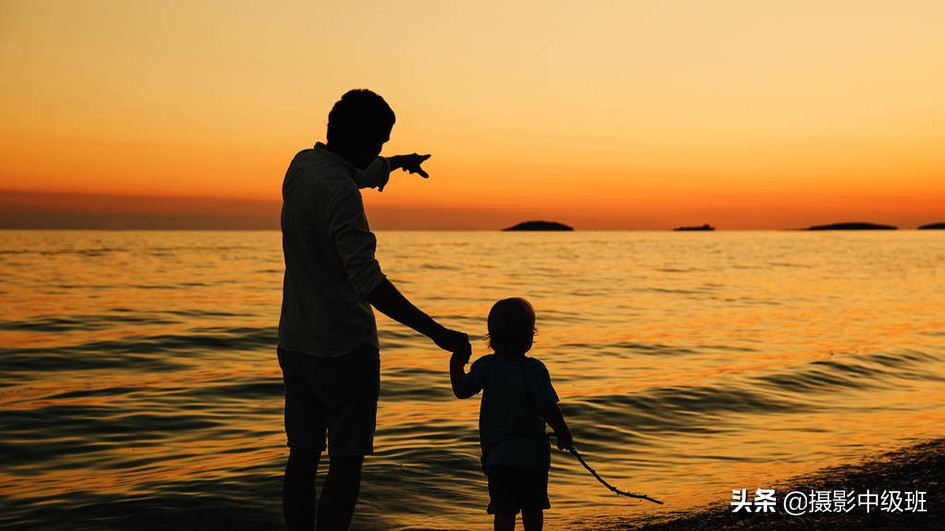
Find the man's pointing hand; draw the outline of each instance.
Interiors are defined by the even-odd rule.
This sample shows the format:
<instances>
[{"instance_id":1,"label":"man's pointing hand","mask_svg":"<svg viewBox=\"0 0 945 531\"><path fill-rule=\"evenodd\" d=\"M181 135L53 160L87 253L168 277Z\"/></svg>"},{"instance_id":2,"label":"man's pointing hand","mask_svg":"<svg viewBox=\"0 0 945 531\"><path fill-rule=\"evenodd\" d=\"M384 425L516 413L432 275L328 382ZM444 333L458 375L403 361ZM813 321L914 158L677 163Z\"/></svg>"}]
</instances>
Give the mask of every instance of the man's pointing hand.
<instances>
[{"instance_id":1,"label":"man's pointing hand","mask_svg":"<svg viewBox=\"0 0 945 531\"><path fill-rule=\"evenodd\" d=\"M431 156L430 154L420 155L416 153L408 155L397 155L390 158L392 169L402 169L412 174L418 174L424 178L428 178L430 176L422 169L421 164Z\"/></svg>"}]
</instances>

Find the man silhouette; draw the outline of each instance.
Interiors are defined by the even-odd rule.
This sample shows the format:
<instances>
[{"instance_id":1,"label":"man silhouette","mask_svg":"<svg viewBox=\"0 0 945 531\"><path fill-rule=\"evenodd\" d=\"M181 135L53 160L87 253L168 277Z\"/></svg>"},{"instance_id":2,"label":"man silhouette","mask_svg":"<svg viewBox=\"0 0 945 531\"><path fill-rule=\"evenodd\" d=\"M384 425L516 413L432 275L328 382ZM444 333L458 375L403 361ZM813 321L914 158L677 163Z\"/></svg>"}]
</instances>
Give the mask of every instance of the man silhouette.
<instances>
[{"instance_id":1,"label":"man silhouette","mask_svg":"<svg viewBox=\"0 0 945 531\"><path fill-rule=\"evenodd\" d=\"M311 530L316 519L319 531L343 530L348 528L358 497L363 457L372 453L379 386L379 344L372 306L395 320L430 338L438 347L451 352L470 352L468 335L445 328L409 302L384 276L374 255L377 240L368 227L359 188L385 186L393 169L402 169L427 177L420 164L430 156L412 155L378 158L383 144L388 141L396 117L383 98L368 90L352 90L342 96L329 113L327 142L298 153L287 170L283 186L282 230L285 267L282 310L280 319L278 356L285 384L285 426L290 450L284 476L283 502L286 525L289 530ZM315 475L327 439L329 470L316 511Z\"/></svg>"}]
</instances>

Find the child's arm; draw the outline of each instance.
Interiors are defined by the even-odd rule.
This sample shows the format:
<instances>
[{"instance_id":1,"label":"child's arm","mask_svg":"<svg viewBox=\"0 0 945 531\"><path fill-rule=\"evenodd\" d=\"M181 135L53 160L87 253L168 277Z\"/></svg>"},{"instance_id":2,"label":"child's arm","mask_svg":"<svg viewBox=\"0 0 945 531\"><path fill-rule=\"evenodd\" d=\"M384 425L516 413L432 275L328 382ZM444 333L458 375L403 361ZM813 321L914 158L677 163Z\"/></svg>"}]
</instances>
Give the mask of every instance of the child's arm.
<instances>
[{"instance_id":1,"label":"child's arm","mask_svg":"<svg viewBox=\"0 0 945 531\"><path fill-rule=\"evenodd\" d=\"M463 379L465 375L465 371L464 367L469 360L469 355L454 352L450 359L450 377L452 389L455 396L460 399L465 399L474 396L478 391L467 386Z\"/></svg>"},{"instance_id":2,"label":"child's arm","mask_svg":"<svg viewBox=\"0 0 945 531\"><path fill-rule=\"evenodd\" d=\"M565 450L569 448L573 445L573 438L569 428L561 413L557 403L553 403L543 409L540 413L546 422L551 426L555 433L557 441L558 449Z\"/></svg>"}]
</instances>

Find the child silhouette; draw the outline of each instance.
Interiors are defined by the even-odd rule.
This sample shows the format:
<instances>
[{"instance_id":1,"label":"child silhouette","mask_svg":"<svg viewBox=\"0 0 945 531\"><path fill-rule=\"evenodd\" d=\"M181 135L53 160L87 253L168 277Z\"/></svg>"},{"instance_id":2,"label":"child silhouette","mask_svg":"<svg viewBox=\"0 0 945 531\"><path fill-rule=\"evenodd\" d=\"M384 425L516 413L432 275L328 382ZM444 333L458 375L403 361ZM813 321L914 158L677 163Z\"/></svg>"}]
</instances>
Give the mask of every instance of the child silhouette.
<instances>
[{"instance_id":1,"label":"child silhouette","mask_svg":"<svg viewBox=\"0 0 945 531\"><path fill-rule=\"evenodd\" d=\"M536 330L534 309L525 299L511 298L496 302L488 315L488 342L494 353L478 358L466 374L465 367L470 355L463 352L453 353L450 362L450 376L454 395L461 399L469 398L482 390L479 425L483 470L488 479L490 501L487 512L494 515L494 530L514 530L517 512L522 511L523 528L527 531L543 529L543 509L550 508L547 489L550 449L545 423L554 428L559 448L566 449L572 446L572 435L557 405L558 397L551 383L549 374L542 361L525 355L531 348Z\"/></svg>"}]
</instances>

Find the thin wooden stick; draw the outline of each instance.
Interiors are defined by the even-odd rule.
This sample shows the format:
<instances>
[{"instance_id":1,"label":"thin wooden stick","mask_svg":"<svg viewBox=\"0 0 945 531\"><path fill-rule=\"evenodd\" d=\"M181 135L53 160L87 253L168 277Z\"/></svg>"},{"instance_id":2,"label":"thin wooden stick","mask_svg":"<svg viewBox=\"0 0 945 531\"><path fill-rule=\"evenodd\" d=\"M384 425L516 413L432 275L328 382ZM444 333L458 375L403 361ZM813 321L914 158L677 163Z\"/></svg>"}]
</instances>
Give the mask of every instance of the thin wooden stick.
<instances>
[{"instance_id":1,"label":"thin wooden stick","mask_svg":"<svg viewBox=\"0 0 945 531\"><path fill-rule=\"evenodd\" d=\"M635 494L620 490L606 482L593 468L591 468L578 452L577 450L572 447L568 447L567 449L571 455L575 457L600 483L616 494L638 499L646 500L658 504L662 505L663 502L649 497L646 495Z\"/></svg>"}]
</instances>

